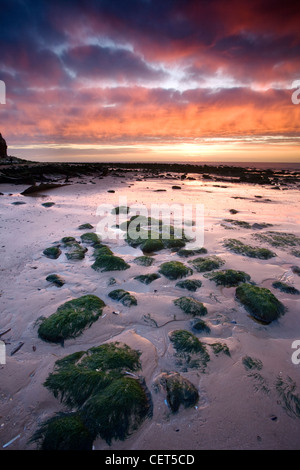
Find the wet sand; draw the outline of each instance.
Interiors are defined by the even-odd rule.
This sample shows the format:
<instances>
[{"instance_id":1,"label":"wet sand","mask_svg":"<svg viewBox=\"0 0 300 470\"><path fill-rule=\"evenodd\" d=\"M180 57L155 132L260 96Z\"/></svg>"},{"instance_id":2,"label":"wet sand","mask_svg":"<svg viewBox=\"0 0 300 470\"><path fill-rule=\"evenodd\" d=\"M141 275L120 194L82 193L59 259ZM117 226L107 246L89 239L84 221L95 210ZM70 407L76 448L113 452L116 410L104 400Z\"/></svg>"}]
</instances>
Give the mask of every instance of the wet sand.
<instances>
[{"instance_id":1,"label":"wet sand","mask_svg":"<svg viewBox=\"0 0 300 470\"><path fill-rule=\"evenodd\" d=\"M292 255L290 247L275 248L254 239L251 235L259 231L239 228L223 221L229 218L254 223L272 223L271 230L299 234L299 190L276 191L270 187L238 183L217 184L194 175L192 180L178 181L177 177L167 179L151 178L143 181L134 171L123 178L108 176L104 178L73 178L72 184L28 197L19 195L28 185L1 184L1 265L0 269L1 301L0 330L12 329L0 339L7 340L7 364L0 366L0 448L15 437L19 436L7 449L36 449L28 441L41 422L64 408L43 385L56 360L68 354L110 341L119 341L141 351L142 372L153 399L153 418L145 421L139 429L125 441L113 441L110 447L100 438L94 442L94 449L128 450L137 449L165 450L228 449L299 449L300 419L288 414L275 386L277 376L291 377L297 385L296 392L300 397L300 366L292 363L292 341L300 339L299 296L286 294L271 287L274 280L284 280L300 290L300 277L291 271L291 266L300 264L299 258ZM107 243L113 252L131 265L129 270L100 273L91 269L93 251L90 247L83 261L68 261L64 253L55 261L42 255L44 249L65 236L81 237L78 225L89 222L96 228L99 218L96 214L97 206L106 203L118 205L120 196L126 196L129 206L138 202L148 206L152 203L204 204L204 245L210 255L218 255L226 261L222 269L244 270L258 286L269 288L288 309L283 317L269 325L263 325L253 320L235 299L235 288L222 288L195 271L192 278L202 280L202 287L194 293L175 287L176 282L162 276L147 286L134 279L136 275L157 272L163 261L176 260L188 265L188 260L169 250L156 252L152 267L143 267L135 264L132 259L143 254L141 250L129 247L124 241ZM209 313L205 318L212 333L196 335L208 345L219 341L228 344L231 356L215 355L210 351L210 359L205 373L178 366L168 334L177 329L190 329L190 317L173 304L173 300L183 295L190 296L204 303ZM102 317L76 339L65 341L65 346L47 343L38 338L35 322L41 316L50 316L63 302L87 294L98 295L106 304ZM166 404L164 394L153 391L153 382L161 371L179 371L197 387L200 397L198 406L172 414ZM254 259L232 253L222 246L226 238L236 238L255 246L264 246L276 252L277 256L268 260ZM107 294L116 287L128 290L136 296L139 305L128 308L110 299ZM258 358L264 364L259 377L250 377L242 362L244 355ZM52 272L60 275L67 281L63 287L57 288L45 280ZM157 327L144 320L148 313L155 320ZM25 344L11 357L11 351L21 342ZM108 288L108 279L116 278L117 285ZM55 202L50 208L41 206L46 202ZM181 185L181 190L173 190L172 185ZM240 211L233 216L228 209ZM21 201L27 204L15 205L11 203Z\"/></svg>"}]
</instances>

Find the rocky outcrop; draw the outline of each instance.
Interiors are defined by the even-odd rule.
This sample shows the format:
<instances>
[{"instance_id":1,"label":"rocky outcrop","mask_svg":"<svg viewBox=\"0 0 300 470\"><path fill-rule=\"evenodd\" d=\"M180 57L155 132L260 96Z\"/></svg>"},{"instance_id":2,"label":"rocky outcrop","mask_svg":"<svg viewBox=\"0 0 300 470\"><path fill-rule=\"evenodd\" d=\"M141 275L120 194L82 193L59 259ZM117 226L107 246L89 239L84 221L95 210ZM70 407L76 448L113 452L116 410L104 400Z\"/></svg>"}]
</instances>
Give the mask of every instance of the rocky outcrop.
<instances>
[{"instance_id":1,"label":"rocky outcrop","mask_svg":"<svg viewBox=\"0 0 300 470\"><path fill-rule=\"evenodd\" d=\"M3 138L1 132L0 134L0 158L3 157L7 157L7 145L5 139Z\"/></svg>"}]
</instances>

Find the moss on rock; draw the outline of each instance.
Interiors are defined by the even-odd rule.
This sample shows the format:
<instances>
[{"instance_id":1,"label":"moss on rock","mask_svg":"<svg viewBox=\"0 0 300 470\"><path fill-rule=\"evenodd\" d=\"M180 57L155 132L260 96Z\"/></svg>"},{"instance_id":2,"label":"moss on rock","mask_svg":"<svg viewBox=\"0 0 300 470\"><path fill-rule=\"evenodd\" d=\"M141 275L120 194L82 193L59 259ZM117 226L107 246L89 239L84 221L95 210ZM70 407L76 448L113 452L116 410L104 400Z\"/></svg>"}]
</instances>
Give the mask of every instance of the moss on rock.
<instances>
[{"instance_id":1,"label":"moss on rock","mask_svg":"<svg viewBox=\"0 0 300 470\"><path fill-rule=\"evenodd\" d=\"M206 250L203 246L202 248L196 249L181 249L176 253L181 257L185 257L194 256L198 254L206 254L207 252L207 248Z\"/></svg>"},{"instance_id":2,"label":"moss on rock","mask_svg":"<svg viewBox=\"0 0 300 470\"><path fill-rule=\"evenodd\" d=\"M170 408L173 413L177 412L182 405L185 409L196 405L199 399L199 395L198 391L194 385L187 379L183 377L177 372L171 372L169 373L163 373L159 375L155 381L155 385L158 390L162 386L166 392L166 396L167 402Z\"/></svg>"},{"instance_id":3,"label":"moss on rock","mask_svg":"<svg viewBox=\"0 0 300 470\"><path fill-rule=\"evenodd\" d=\"M198 258L188 261L198 272L204 272L211 271L218 268L223 265L225 261L219 257L215 256L210 256L208 257Z\"/></svg>"},{"instance_id":4,"label":"moss on rock","mask_svg":"<svg viewBox=\"0 0 300 470\"><path fill-rule=\"evenodd\" d=\"M114 255L100 255L102 256L97 256L97 257L91 267L95 270L98 271L104 272L109 271L120 271L125 270L130 268L130 265L125 262L122 258Z\"/></svg>"},{"instance_id":5,"label":"moss on rock","mask_svg":"<svg viewBox=\"0 0 300 470\"><path fill-rule=\"evenodd\" d=\"M120 301L124 306L129 307L133 305L137 305L137 300L133 295L126 291L122 289L117 289L112 291L107 295L112 299L118 301Z\"/></svg>"},{"instance_id":6,"label":"moss on rock","mask_svg":"<svg viewBox=\"0 0 300 470\"><path fill-rule=\"evenodd\" d=\"M93 246L97 244L101 243L101 240L96 233L92 232L87 232L80 236L82 242Z\"/></svg>"},{"instance_id":7,"label":"moss on rock","mask_svg":"<svg viewBox=\"0 0 300 470\"><path fill-rule=\"evenodd\" d=\"M272 285L273 287L285 293L296 295L300 295L300 291L294 287L280 281L276 281L272 283Z\"/></svg>"},{"instance_id":8,"label":"moss on rock","mask_svg":"<svg viewBox=\"0 0 300 470\"><path fill-rule=\"evenodd\" d=\"M120 343L115 342L98 346L85 351L77 352L56 361L54 371L49 375L44 384L55 397L60 399L66 406L75 410L93 440L99 436L111 444L112 439L119 439L123 440L131 433L136 430L146 417L150 417L152 412L152 406L150 394L147 390L143 379L133 373L140 369L140 352ZM55 428L53 438L54 442L59 442L60 431ZM77 435L82 436L81 421L75 428ZM46 433L42 433L43 439Z\"/></svg>"},{"instance_id":9,"label":"moss on rock","mask_svg":"<svg viewBox=\"0 0 300 470\"><path fill-rule=\"evenodd\" d=\"M57 259L61 254L62 253L59 247L57 246L51 246L53 247L49 247L44 250L43 253L45 256L51 259Z\"/></svg>"},{"instance_id":10,"label":"moss on rock","mask_svg":"<svg viewBox=\"0 0 300 470\"><path fill-rule=\"evenodd\" d=\"M148 256L142 256L138 257L133 260L134 262L135 263L141 266L145 266L148 267L152 265L154 260L152 257Z\"/></svg>"},{"instance_id":11,"label":"moss on rock","mask_svg":"<svg viewBox=\"0 0 300 470\"><path fill-rule=\"evenodd\" d=\"M209 327L206 323L206 322L199 318L194 318L190 323L191 327L195 332L202 333L202 332L205 333L209 334L211 331Z\"/></svg>"},{"instance_id":12,"label":"moss on rock","mask_svg":"<svg viewBox=\"0 0 300 470\"><path fill-rule=\"evenodd\" d=\"M183 310L186 314L190 314L194 316L203 316L207 314L207 309L203 304L203 303L197 300L190 297L186 297L184 296L174 300L174 304Z\"/></svg>"},{"instance_id":13,"label":"moss on rock","mask_svg":"<svg viewBox=\"0 0 300 470\"><path fill-rule=\"evenodd\" d=\"M58 287L62 287L65 283L64 279L60 276L56 274L51 274L46 277L46 281L47 281L54 284Z\"/></svg>"},{"instance_id":14,"label":"moss on rock","mask_svg":"<svg viewBox=\"0 0 300 470\"><path fill-rule=\"evenodd\" d=\"M70 260L80 260L84 259L87 248L83 247L82 246L81 244L75 241L68 241L70 242L66 242L64 246L68 249L67 250L65 254L67 259Z\"/></svg>"},{"instance_id":15,"label":"moss on rock","mask_svg":"<svg viewBox=\"0 0 300 470\"><path fill-rule=\"evenodd\" d=\"M80 335L83 331L85 329L91 326L102 314L105 304L99 297L92 295L86 295L79 298L68 301L60 306L55 313L46 318L42 319L38 329L38 336L45 341L57 343L62 343L65 339L74 338Z\"/></svg>"},{"instance_id":16,"label":"moss on rock","mask_svg":"<svg viewBox=\"0 0 300 470\"><path fill-rule=\"evenodd\" d=\"M277 319L285 313L285 308L281 302L275 297L269 289L256 286L245 283L236 288L236 297L244 306L249 313L256 319L264 323L268 324Z\"/></svg>"},{"instance_id":17,"label":"moss on rock","mask_svg":"<svg viewBox=\"0 0 300 470\"><path fill-rule=\"evenodd\" d=\"M176 280L190 275L194 273L193 272L192 269L184 265L183 263L175 261L171 261L169 262L163 263L160 267L159 272L170 280Z\"/></svg>"},{"instance_id":18,"label":"moss on rock","mask_svg":"<svg viewBox=\"0 0 300 470\"><path fill-rule=\"evenodd\" d=\"M134 278L134 279L139 281L147 285L151 283L161 277L158 273L152 273L144 275L139 275Z\"/></svg>"},{"instance_id":19,"label":"moss on rock","mask_svg":"<svg viewBox=\"0 0 300 470\"><path fill-rule=\"evenodd\" d=\"M86 224L82 224L77 228L80 230L89 230L95 228L89 223L84 223Z\"/></svg>"},{"instance_id":20,"label":"moss on rock","mask_svg":"<svg viewBox=\"0 0 300 470\"><path fill-rule=\"evenodd\" d=\"M67 451L92 450L92 446L95 436L88 430L79 413L59 413L42 423L29 442L38 444L40 450L49 451Z\"/></svg>"},{"instance_id":21,"label":"moss on rock","mask_svg":"<svg viewBox=\"0 0 300 470\"><path fill-rule=\"evenodd\" d=\"M245 244L239 240L235 239L229 239L225 241L224 246L231 251L237 254L239 254L243 256L247 256L252 258L265 259L269 259L276 256L276 254L268 249L267 248L255 247L248 245Z\"/></svg>"},{"instance_id":22,"label":"moss on rock","mask_svg":"<svg viewBox=\"0 0 300 470\"><path fill-rule=\"evenodd\" d=\"M204 276L209 278L210 280L215 282L217 286L218 285L219 285L227 287L235 287L242 283L244 283L250 281L251 277L246 273L242 271L236 271L231 269L227 269L229 270L217 271L210 273L205 274Z\"/></svg>"},{"instance_id":23,"label":"moss on rock","mask_svg":"<svg viewBox=\"0 0 300 470\"><path fill-rule=\"evenodd\" d=\"M202 282L200 280L192 279L186 279L184 280L178 281L175 286L180 288L190 290L188 291L194 292L199 288L202 286Z\"/></svg>"}]
</instances>

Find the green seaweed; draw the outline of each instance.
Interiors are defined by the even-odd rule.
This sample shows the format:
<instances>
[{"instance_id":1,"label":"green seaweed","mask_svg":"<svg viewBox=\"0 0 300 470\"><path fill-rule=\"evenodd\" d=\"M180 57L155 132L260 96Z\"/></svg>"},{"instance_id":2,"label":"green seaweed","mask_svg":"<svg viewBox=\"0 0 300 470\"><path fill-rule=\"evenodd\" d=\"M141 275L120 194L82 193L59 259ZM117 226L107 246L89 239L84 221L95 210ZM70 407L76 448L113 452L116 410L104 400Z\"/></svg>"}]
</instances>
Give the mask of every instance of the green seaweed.
<instances>
[{"instance_id":1,"label":"green seaweed","mask_svg":"<svg viewBox=\"0 0 300 470\"><path fill-rule=\"evenodd\" d=\"M65 254L67 259L70 260L82 260L85 256L86 251L87 253L87 248L81 246L81 244L75 241L68 241L70 242L65 242L64 246L68 249L67 250Z\"/></svg>"},{"instance_id":2,"label":"green seaweed","mask_svg":"<svg viewBox=\"0 0 300 470\"><path fill-rule=\"evenodd\" d=\"M292 233L281 232L271 231L264 232L266 233L253 234L254 238L255 238L261 241L266 242L272 246L277 247L295 246L299 246L300 244L300 237Z\"/></svg>"},{"instance_id":3,"label":"green seaweed","mask_svg":"<svg viewBox=\"0 0 300 470\"><path fill-rule=\"evenodd\" d=\"M244 366L246 370L252 370L254 369L261 370L263 366L262 361L259 359L248 356L244 356L242 360Z\"/></svg>"},{"instance_id":4,"label":"green seaweed","mask_svg":"<svg viewBox=\"0 0 300 470\"><path fill-rule=\"evenodd\" d=\"M45 256L51 259L57 259L61 254L62 253L59 247L57 246L52 246L54 247L49 247L44 250L43 253Z\"/></svg>"},{"instance_id":5,"label":"green seaweed","mask_svg":"<svg viewBox=\"0 0 300 470\"><path fill-rule=\"evenodd\" d=\"M288 375L285 380L280 374L277 378L275 386L278 393L284 404L284 408L288 415L292 417L300 418L300 395L296 394L296 390L297 386L296 384Z\"/></svg>"},{"instance_id":6,"label":"green seaweed","mask_svg":"<svg viewBox=\"0 0 300 470\"><path fill-rule=\"evenodd\" d=\"M225 219L224 218L225 222L231 223L229 224L235 225L242 228L251 229L252 227L253 226L249 223L245 221L241 221L233 219Z\"/></svg>"},{"instance_id":7,"label":"green seaweed","mask_svg":"<svg viewBox=\"0 0 300 470\"><path fill-rule=\"evenodd\" d=\"M53 206L54 205L56 204L53 202L48 202L40 204L44 207L48 208Z\"/></svg>"},{"instance_id":8,"label":"green seaweed","mask_svg":"<svg viewBox=\"0 0 300 470\"><path fill-rule=\"evenodd\" d=\"M283 292L286 293L294 295L299 295L300 293L300 291L294 287L280 281L276 281L272 283L272 286L277 289L278 289Z\"/></svg>"},{"instance_id":9,"label":"green seaweed","mask_svg":"<svg viewBox=\"0 0 300 470\"><path fill-rule=\"evenodd\" d=\"M45 341L57 343L62 343L65 339L74 338L80 335L84 330L92 325L102 315L102 311L106 304L99 298L93 295L86 295L79 298L68 301L59 307L56 312L48 317L42 319L38 329L38 336Z\"/></svg>"},{"instance_id":10,"label":"green seaweed","mask_svg":"<svg viewBox=\"0 0 300 470\"><path fill-rule=\"evenodd\" d=\"M120 271L125 270L130 268L130 265L125 262L121 257L118 257L114 255L98 255L91 267L95 270L98 271L104 272L109 271Z\"/></svg>"},{"instance_id":11,"label":"green seaweed","mask_svg":"<svg viewBox=\"0 0 300 470\"><path fill-rule=\"evenodd\" d=\"M148 256L141 256L134 259L133 262L141 266L145 266L148 267L152 265L154 260L152 257Z\"/></svg>"},{"instance_id":12,"label":"green seaweed","mask_svg":"<svg viewBox=\"0 0 300 470\"><path fill-rule=\"evenodd\" d=\"M228 347L225 343L216 342L209 345L212 347L214 354L218 356L218 354L222 353L230 357L231 356L230 351Z\"/></svg>"},{"instance_id":13,"label":"green seaweed","mask_svg":"<svg viewBox=\"0 0 300 470\"><path fill-rule=\"evenodd\" d=\"M244 283L250 281L251 277L246 273L242 271L236 271L231 269L227 269L229 270L217 271L210 273L206 273L204 276L209 278L210 280L215 282L217 284L215 285L220 285L226 287L235 287L242 283Z\"/></svg>"},{"instance_id":14,"label":"green seaweed","mask_svg":"<svg viewBox=\"0 0 300 470\"><path fill-rule=\"evenodd\" d=\"M151 416L152 412L151 398L143 379L133 373L141 368L140 357L140 352L117 342L96 346L86 351L77 352L56 361L54 371L50 373L44 384L55 397L60 399L63 404L73 410L72 416L74 423L74 430L70 429L70 435L64 437L61 430L65 428L67 433L72 421L59 423L53 426L51 421L42 424L41 428L35 433L32 440L43 440L41 448L54 450L58 448L67 450L73 448L73 443L77 441L79 448L91 447L91 441L98 437L104 438L110 446L112 439L123 440L136 430L145 418ZM62 443L60 447L60 437Z\"/></svg>"},{"instance_id":15,"label":"green seaweed","mask_svg":"<svg viewBox=\"0 0 300 470\"><path fill-rule=\"evenodd\" d=\"M235 239L229 239L224 242L224 246L231 251L237 254L239 254L243 256L247 256L252 258L265 259L269 259L278 255L266 248L255 247L248 245L245 244L239 240Z\"/></svg>"},{"instance_id":16,"label":"green seaweed","mask_svg":"<svg viewBox=\"0 0 300 470\"><path fill-rule=\"evenodd\" d=\"M122 214L128 214L130 212L130 208L126 206L118 206L114 208L113 208L111 212L113 214L117 214L115 215Z\"/></svg>"},{"instance_id":17,"label":"green seaweed","mask_svg":"<svg viewBox=\"0 0 300 470\"><path fill-rule=\"evenodd\" d=\"M197 270L195 271L202 272L206 272L211 271L218 268L223 265L225 261L219 257L215 256L210 256L208 257L198 258L191 260L187 261Z\"/></svg>"},{"instance_id":18,"label":"green seaweed","mask_svg":"<svg viewBox=\"0 0 300 470\"><path fill-rule=\"evenodd\" d=\"M60 276L56 274L51 274L46 277L46 281L50 282L54 284L58 287L62 287L65 283L64 279Z\"/></svg>"},{"instance_id":19,"label":"green seaweed","mask_svg":"<svg viewBox=\"0 0 300 470\"><path fill-rule=\"evenodd\" d=\"M49 451L67 451L92 450L92 446L95 436L88 430L79 413L70 412L72 413L59 413L43 422L28 443L37 443L40 450Z\"/></svg>"},{"instance_id":20,"label":"green seaweed","mask_svg":"<svg viewBox=\"0 0 300 470\"><path fill-rule=\"evenodd\" d=\"M293 249L291 252L292 255L296 257L300 258L300 250L296 249Z\"/></svg>"},{"instance_id":21,"label":"green seaweed","mask_svg":"<svg viewBox=\"0 0 300 470\"><path fill-rule=\"evenodd\" d=\"M191 327L195 332L200 333L205 333L209 334L211 331L209 327L206 323L206 322L199 318L193 318L190 323Z\"/></svg>"},{"instance_id":22,"label":"green seaweed","mask_svg":"<svg viewBox=\"0 0 300 470\"><path fill-rule=\"evenodd\" d=\"M194 273L193 272L192 269L184 265L183 263L175 261L171 261L162 264L159 269L159 272L170 280L176 280L190 275Z\"/></svg>"},{"instance_id":23,"label":"green seaweed","mask_svg":"<svg viewBox=\"0 0 300 470\"><path fill-rule=\"evenodd\" d=\"M176 413L179 409L181 405L185 408L189 408L194 406L198 403L199 397L198 391L194 385L187 379L183 377L177 372L172 372L168 373L163 373L159 375L155 382L155 385L159 390L161 385L165 389L166 393L166 399L169 406L172 412Z\"/></svg>"},{"instance_id":24,"label":"green seaweed","mask_svg":"<svg viewBox=\"0 0 300 470\"><path fill-rule=\"evenodd\" d=\"M184 296L174 300L174 304L183 310L186 314L190 314L194 316L203 316L207 314L207 309L203 304L203 303L190 297L186 297Z\"/></svg>"},{"instance_id":25,"label":"green seaweed","mask_svg":"<svg viewBox=\"0 0 300 470\"><path fill-rule=\"evenodd\" d=\"M139 281L147 285L151 283L161 277L158 273L152 273L144 275L139 275L134 278L134 279Z\"/></svg>"},{"instance_id":26,"label":"green seaweed","mask_svg":"<svg viewBox=\"0 0 300 470\"><path fill-rule=\"evenodd\" d=\"M86 223L81 225L77 228L80 230L89 230L94 228L90 223Z\"/></svg>"},{"instance_id":27,"label":"green seaweed","mask_svg":"<svg viewBox=\"0 0 300 470\"><path fill-rule=\"evenodd\" d=\"M193 256L199 254L207 254L207 248L206 250L203 246L202 248L194 249L180 249L177 253L178 255L182 257L186 257Z\"/></svg>"},{"instance_id":28,"label":"green seaweed","mask_svg":"<svg viewBox=\"0 0 300 470\"><path fill-rule=\"evenodd\" d=\"M70 236L65 236L67 237L63 237L61 240L61 241L64 245L69 243L76 242L76 239L74 237Z\"/></svg>"},{"instance_id":29,"label":"green seaweed","mask_svg":"<svg viewBox=\"0 0 300 470\"><path fill-rule=\"evenodd\" d=\"M93 246L97 244L101 243L101 240L97 234L93 232L87 232L80 236L82 242Z\"/></svg>"},{"instance_id":30,"label":"green seaweed","mask_svg":"<svg viewBox=\"0 0 300 470\"><path fill-rule=\"evenodd\" d=\"M117 289L112 291L107 295L112 299L118 301L120 301L124 306L129 307L132 305L137 305L137 300L133 295L126 291L122 289Z\"/></svg>"},{"instance_id":31,"label":"green seaweed","mask_svg":"<svg viewBox=\"0 0 300 470\"><path fill-rule=\"evenodd\" d=\"M285 308L281 302L275 297L269 289L256 286L245 283L236 288L236 297L244 306L249 313L256 319L266 324L268 324L277 319L285 313Z\"/></svg>"},{"instance_id":32,"label":"green seaweed","mask_svg":"<svg viewBox=\"0 0 300 470\"><path fill-rule=\"evenodd\" d=\"M198 371L204 372L209 361L210 357L208 353L205 345L194 335L190 332L185 330L176 330L170 333L170 339L176 352L176 357L183 359L185 362L185 367L196 368L200 370Z\"/></svg>"},{"instance_id":33,"label":"green seaweed","mask_svg":"<svg viewBox=\"0 0 300 470\"><path fill-rule=\"evenodd\" d=\"M192 292L194 292L199 288L202 286L202 282L200 280L194 279L187 279L179 281L175 284L175 287L180 287L178 288L186 289Z\"/></svg>"}]
</instances>

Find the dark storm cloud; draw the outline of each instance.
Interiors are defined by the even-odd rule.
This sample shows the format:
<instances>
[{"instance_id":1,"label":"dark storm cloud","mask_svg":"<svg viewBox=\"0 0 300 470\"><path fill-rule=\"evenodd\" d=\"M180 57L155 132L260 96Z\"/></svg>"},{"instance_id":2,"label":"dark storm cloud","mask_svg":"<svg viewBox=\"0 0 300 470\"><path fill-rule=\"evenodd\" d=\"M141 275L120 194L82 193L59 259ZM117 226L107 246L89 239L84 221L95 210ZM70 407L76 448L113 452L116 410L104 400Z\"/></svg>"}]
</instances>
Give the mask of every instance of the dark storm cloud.
<instances>
[{"instance_id":1,"label":"dark storm cloud","mask_svg":"<svg viewBox=\"0 0 300 470\"><path fill-rule=\"evenodd\" d=\"M92 78L102 78L119 80L134 79L156 80L161 79L167 75L161 70L157 70L150 66L139 57L128 50L124 49L118 49L111 47L104 47L96 45L87 45L73 48L65 52L62 56L63 63L81 78L87 77Z\"/></svg>"}]
</instances>

